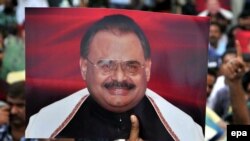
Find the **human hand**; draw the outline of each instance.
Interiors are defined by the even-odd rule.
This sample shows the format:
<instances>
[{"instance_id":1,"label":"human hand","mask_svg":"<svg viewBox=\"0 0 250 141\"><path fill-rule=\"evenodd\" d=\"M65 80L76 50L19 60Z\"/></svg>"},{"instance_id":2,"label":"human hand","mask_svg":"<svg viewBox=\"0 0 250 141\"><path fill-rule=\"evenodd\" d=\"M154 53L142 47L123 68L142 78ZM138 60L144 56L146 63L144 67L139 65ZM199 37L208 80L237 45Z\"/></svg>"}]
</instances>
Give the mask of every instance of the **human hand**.
<instances>
[{"instance_id":1,"label":"human hand","mask_svg":"<svg viewBox=\"0 0 250 141\"><path fill-rule=\"evenodd\" d=\"M9 124L9 106L7 105L3 105L5 106L1 106L0 109L0 125L7 124Z\"/></svg>"},{"instance_id":2,"label":"human hand","mask_svg":"<svg viewBox=\"0 0 250 141\"><path fill-rule=\"evenodd\" d=\"M231 60L226 64L225 65L225 74L224 72L226 83L228 84L230 91L230 99L233 115L233 123L236 124L246 124L246 125L250 124L250 120L249 113L247 106L246 96L241 83L243 75L247 70L247 68L242 56L241 49L241 45L240 47L239 41L236 40L236 47L237 57Z\"/></svg>"},{"instance_id":3,"label":"human hand","mask_svg":"<svg viewBox=\"0 0 250 141\"><path fill-rule=\"evenodd\" d=\"M230 83L240 82L240 80L241 80L243 76L246 71L245 61L244 63L241 50L241 48L240 44L238 40L236 40L236 47L237 57L232 59L226 64L225 64L224 68L225 72L225 76L227 81L227 83L232 84Z\"/></svg>"},{"instance_id":4,"label":"human hand","mask_svg":"<svg viewBox=\"0 0 250 141\"><path fill-rule=\"evenodd\" d=\"M128 140L129 141L143 141L139 136L139 122L136 116L135 115L131 115L130 117L131 123L131 129L130 136Z\"/></svg>"}]
</instances>

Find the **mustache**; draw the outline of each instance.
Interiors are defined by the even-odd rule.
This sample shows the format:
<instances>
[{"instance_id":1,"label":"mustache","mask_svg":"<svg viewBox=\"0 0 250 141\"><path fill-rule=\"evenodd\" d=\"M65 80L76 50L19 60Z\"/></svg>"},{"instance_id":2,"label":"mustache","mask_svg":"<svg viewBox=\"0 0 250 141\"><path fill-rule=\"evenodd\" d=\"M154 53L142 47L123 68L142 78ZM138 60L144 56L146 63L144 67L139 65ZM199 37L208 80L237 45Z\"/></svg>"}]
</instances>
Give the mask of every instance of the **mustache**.
<instances>
[{"instance_id":1,"label":"mustache","mask_svg":"<svg viewBox=\"0 0 250 141\"><path fill-rule=\"evenodd\" d=\"M212 40L217 40L217 38L213 36L210 36L209 39Z\"/></svg>"},{"instance_id":2,"label":"mustache","mask_svg":"<svg viewBox=\"0 0 250 141\"><path fill-rule=\"evenodd\" d=\"M10 115L10 120L20 120L20 118L18 116L14 115Z\"/></svg>"},{"instance_id":3,"label":"mustache","mask_svg":"<svg viewBox=\"0 0 250 141\"><path fill-rule=\"evenodd\" d=\"M21 124L25 122L19 117L15 115L10 115L10 122L12 122L14 124Z\"/></svg>"},{"instance_id":4,"label":"mustache","mask_svg":"<svg viewBox=\"0 0 250 141\"><path fill-rule=\"evenodd\" d=\"M114 81L110 82L104 83L104 87L108 89L125 89L130 90L135 88L137 86L134 84L130 83L126 81L119 82L117 81Z\"/></svg>"}]
</instances>

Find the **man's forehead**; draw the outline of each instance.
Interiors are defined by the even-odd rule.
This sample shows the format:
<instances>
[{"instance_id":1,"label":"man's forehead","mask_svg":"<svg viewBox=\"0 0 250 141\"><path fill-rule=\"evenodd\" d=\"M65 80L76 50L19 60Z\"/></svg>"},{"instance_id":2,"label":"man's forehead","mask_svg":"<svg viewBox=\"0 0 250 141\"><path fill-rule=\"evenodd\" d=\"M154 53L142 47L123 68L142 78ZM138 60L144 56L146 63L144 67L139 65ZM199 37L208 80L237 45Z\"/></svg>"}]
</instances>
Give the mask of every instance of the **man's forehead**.
<instances>
[{"instance_id":1,"label":"man's forehead","mask_svg":"<svg viewBox=\"0 0 250 141\"><path fill-rule=\"evenodd\" d=\"M25 103L25 99L24 99L20 97L11 97L7 96L7 99L6 99L8 103L13 104L21 104Z\"/></svg>"},{"instance_id":2,"label":"man's forehead","mask_svg":"<svg viewBox=\"0 0 250 141\"><path fill-rule=\"evenodd\" d=\"M142 49L142 47L139 37L133 32L127 32L121 33L114 31L115 32L108 30L103 30L98 32L97 32L91 41L90 44L90 49L92 48L91 46L94 44L98 43L102 45L104 45L108 40L113 42L117 41L121 41L125 39L129 39L137 42L138 44L139 42L139 47L141 47ZM127 43L132 43L130 42L124 42ZM109 40L112 39L111 38L116 40ZM100 49L100 47L97 48Z\"/></svg>"},{"instance_id":3,"label":"man's forehead","mask_svg":"<svg viewBox=\"0 0 250 141\"><path fill-rule=\"evenodd\" d=\"M139 39L135 32L133 31L128 30L130 31L123 31L115 28L113 29L106 29L97 31L93 37L92 40L98 35L103 34L118 36L122 36L130 34L134 34L136 37L137 38Z\"/></svg>"},{"instance_id":4,"label":"man's forehead","mask_svg":"<svg viewBox=\"0 0 250 141\"><path fill-rule=\"evenodd\" d=\"M111 31L107 30L109 31L103 30L105 31L100 31L97 33L96 34L93 38L92 41L92 43L98 40L104 41L111 38L116 40L112 40L113 42L118 41L125 40L123 39L128 39L133 40L141 44L141 42L139 38L136 33L132 32L122 32L122 33L114 31ZM129 42L124 42L127 43L131 43ZM102 41L101 43L103 43Z\"/></svg>"}]
</instances>

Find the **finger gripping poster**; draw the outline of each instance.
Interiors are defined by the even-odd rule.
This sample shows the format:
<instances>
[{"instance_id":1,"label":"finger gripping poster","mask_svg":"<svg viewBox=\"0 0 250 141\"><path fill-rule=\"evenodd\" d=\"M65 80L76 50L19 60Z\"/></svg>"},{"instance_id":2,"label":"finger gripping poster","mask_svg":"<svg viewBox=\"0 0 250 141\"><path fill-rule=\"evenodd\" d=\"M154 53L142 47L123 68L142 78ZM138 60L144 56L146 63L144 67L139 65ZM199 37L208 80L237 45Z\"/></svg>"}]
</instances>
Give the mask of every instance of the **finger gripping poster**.
<instances>
[{"instance_id":1,"label":"finger gripping poster","mask_svg":"<svg viewBox=\"0 0 250 141\"><path fill-rule=\"evenodd\" d=\"M137 140L137 139L158 141L167 140L203 140L204 135L206 86L208 32L209 18L160 13L124 10L85 8L27 8L25 28L26 32L26 75L27 83L26 87L27 97L27 128L25 134L26 138L74 138L86 140L113 140L122 139Z\"/></svg>"}]
</instances>

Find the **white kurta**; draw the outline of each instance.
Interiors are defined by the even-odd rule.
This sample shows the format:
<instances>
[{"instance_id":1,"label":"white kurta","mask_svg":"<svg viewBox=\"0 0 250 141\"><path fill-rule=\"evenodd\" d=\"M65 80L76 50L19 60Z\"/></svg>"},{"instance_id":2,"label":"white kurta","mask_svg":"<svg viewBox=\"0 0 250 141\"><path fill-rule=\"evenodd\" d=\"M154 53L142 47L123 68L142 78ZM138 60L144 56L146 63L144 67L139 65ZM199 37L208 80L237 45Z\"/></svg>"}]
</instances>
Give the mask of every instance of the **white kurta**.
<instances>
[{"instance_id":1,"label":"white kurta","mask_svg":"<svg viewBox=\"0 0 250 141\"><path fill-rule=\"evenodd\" d=\"M30 118L28 126L25 132L25 138L55 138L71 120L89 95L89 91L85 88L63 99L49 105L41 109L38 113L34 115ZM165 128L173 138L174 140L187 141L204 141L204 136L202 132L202 128L188 115L179 109L151 90L147 88L146 95L149 100L153 106L158 116Z\"/></svg>"}]
</instances>

